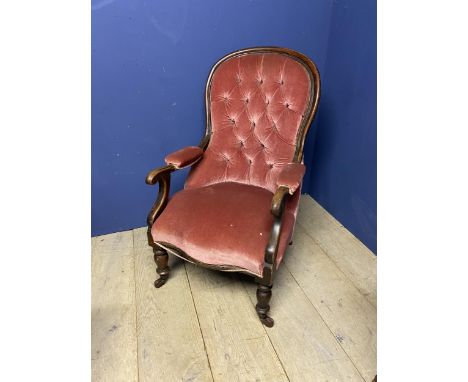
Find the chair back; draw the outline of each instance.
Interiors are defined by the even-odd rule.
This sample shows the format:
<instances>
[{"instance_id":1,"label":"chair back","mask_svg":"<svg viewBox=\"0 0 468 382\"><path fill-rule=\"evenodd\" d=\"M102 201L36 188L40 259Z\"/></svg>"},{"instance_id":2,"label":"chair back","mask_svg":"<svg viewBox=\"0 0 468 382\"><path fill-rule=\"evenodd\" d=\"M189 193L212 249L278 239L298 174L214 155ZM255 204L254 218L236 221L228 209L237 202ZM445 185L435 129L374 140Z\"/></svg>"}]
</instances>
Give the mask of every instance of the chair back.
<instances>
[{"instance_id":1,"label":"chair back","mask_svg":"<svg viewBox=\"0 0 468 382\"><path fill-rule=\"evenodd\" d=\"M186 183L186 188L199 187L222 182L238 182L263 187L275 193L276 187L276 179L283 166L288 163L302 161L304 141L308 130L316 111L320 92L320 80L318 71L314 63L304 55L288 49L271 47L245 49L229 54L216 63L212 69L207 82L206 91L206 106L207 124L205 137L201 144L205 151L203 159L192 168Z\"/></svg>"}]
</instances>

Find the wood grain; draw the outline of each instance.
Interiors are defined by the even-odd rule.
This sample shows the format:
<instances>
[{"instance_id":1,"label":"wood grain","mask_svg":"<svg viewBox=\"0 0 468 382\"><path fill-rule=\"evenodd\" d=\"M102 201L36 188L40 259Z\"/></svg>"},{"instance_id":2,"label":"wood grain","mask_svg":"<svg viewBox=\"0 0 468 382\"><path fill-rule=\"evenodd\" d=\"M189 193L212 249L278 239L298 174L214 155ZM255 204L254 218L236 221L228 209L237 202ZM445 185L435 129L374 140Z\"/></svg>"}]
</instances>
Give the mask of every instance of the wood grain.
<instances>
[{"instance_id":1,"label":"wood grain","mask_svg":"<svg viewBox=\"0 0 468 382\"><path fill-rule=\"evenodd\" d=\"M307 233L322 249L331 259L349 278L372 305L377 306L377 279L376 256L362 243L345 228L331 215L313 199L307 195L302 195L301 199L299 212L297 220L298 224L302 226Z\"/></svg>"},{"instance_id":2,"label":"wood grain","mask_svg":"<svg viewBox=\"0 0 468 382\"><path fill-rule=\"evenodd\" d=\"M186 262L187 271L206 346L206 349L209 357L213 375L215 381L287 381L287 377L262 325L239 278L235 275L208 270Z\"/></svg>"},{"instance_id":3,"label":"wood grain","mask_svg":"<svg viewBox=\"0 0 468 382\"><path fill-rule=\"evenodd\" d=\"M146 230L143 236L139 231L135 236L136 296L137 318L138 353L138 364L140 381L213 381L204 345L183 262L174 256L170 256L169 263L171 270L170 278L163 287L156 289L153 284L157 276L155 271L156 267L151 247L141 245L146 238Z\"/></svg>"},{"instance_id":4,"label":"wood grain","mask_svg":"<svg viewBox=\"0 0 468 382\"><path fill-rule=\"evenodd\" d=\"M140 227L142 228L137 228L133 229L133 236L134 248L144 248L148 249L150 247L149 246L147 238L147 232L148 228L146 227Z\"/></svg>"},{"instance_id":5,"label":"wood grain","mask_svg":"<svg viewBox=\"0 0 468 382\"><path fill-rule=\"evenodd\" d=\"M109 234L93 237L91 238L92 246L92 250L108 252L115 251L119 252L121 250L125 248L133 248L133 234L131 230L130 231L126 231Z\"/></svg>"},{"instance_id":6,"label":"wood grain","mask_svg":"<svg viewBox=\"0 0 468 382\"><path fill-rule=\"evenodd\" d=\"M134 271L134 262L131 235L107 235L104 245L94 246L92 253L92 315L91 320L92 336L91 340L92 374L92 381L107 381L112 382L116 381L129 382L138 380L137 357L137 342L135 326Z\"/></svg>"},{"instance_id":7,"label":"wood grain","mask_svg":"<svg viewBox=\"0 0 468 382\"><path fill-rule=\"evenodd\" d=\"M319 313L360 373L366 381L372 381L376 373L376 308L366 299L346 276L330 259L322 250L305 232L301 226L297 226L293 245L285 258L285 265Z\"/></svg>"},{"instance_id":8,"label":"wood grain","mask_svg":"<svg viewBox=\"0 0 468 382\"><path fill-rule=\"evenodd\" d=\"M288 376L291 381L363 381L358 371L335 339L333 334L324 322L285 266L279 268L274 283L270 314L275 321L275 327L266 330ZM243 282L248 292L253 307L256 302L256 284L250 279L243 277Z\"/></svg>"}]
</instances>

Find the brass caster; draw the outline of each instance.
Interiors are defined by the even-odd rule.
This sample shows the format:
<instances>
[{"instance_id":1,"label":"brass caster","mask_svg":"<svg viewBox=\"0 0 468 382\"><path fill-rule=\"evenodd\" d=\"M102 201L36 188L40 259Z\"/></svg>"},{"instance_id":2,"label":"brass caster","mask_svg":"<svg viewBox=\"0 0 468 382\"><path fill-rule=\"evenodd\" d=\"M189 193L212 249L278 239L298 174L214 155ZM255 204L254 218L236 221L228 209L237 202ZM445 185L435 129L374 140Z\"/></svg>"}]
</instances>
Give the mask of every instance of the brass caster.
<instances>
[{"instance_id":1,"label":"brass caster","mask_svg":"<svg viewBox=\"0 0 468 382\"><path fill-rule=\"evenodd\" d=\"M161 277L155 281L154 284L155 287L158 288L162 287L167 281L169 279L165 277Z\"/></svg>"},{"instance_id":2,"label":"brass caster","mask_svg":"<svg viewBox=\"0 0 468 382\"><path fill-rule=\"evenodd\" d=\"M264 318L260 318L260 322L261 321L263 325L270 328L274 326L274 321L272 317L267 316Z\"/></svg>"}]
</instances>

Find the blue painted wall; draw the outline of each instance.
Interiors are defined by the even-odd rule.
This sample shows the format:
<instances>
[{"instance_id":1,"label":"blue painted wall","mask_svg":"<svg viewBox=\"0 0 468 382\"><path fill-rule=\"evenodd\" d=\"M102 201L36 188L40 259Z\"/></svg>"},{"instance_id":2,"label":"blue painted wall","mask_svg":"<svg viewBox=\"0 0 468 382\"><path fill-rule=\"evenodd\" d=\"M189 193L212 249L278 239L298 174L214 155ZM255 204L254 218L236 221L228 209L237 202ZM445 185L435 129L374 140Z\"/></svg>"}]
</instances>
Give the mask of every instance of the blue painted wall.
<instances>
[{"instance_id":1,"label":"blue painted wall","mask_svg":"<svg viewBox=\"0 0 468 382\"><path fill-rule=\"evenodd\" d=\"M297 0L293 1L277 0L160 0L156 1L126 0L92 0L92 234L97 235L144 226L147 212L155 198L156 188L147 186L143 181L148 170L163 164L164 155L185 146L198 143L204 131L204 86L210 67L223 55L239 48L262 45L284 46L303 52L315 61L322 75L323 92L319 113L306 143L305 160L309 170L302 190L307 191L370 248L375 251L375 4L373 0ZM186 170L173 173L172 192L182 189ZM314 130L317 129L315 150L313 150Z\"/></svg>"},{"instance_id":2,"label":"blue painted wall","mask_svg":"<svg viewBox=\"0 0 468 382\"><path fill-rule=\"evenodd\" d=\"M92 2L92 236L146 225L146 215L156 196L157 187L146 186L144 179L148 171L163 164L165 154L188 145L197 145L204 132L204 86L211 66L223 55L239 48L262 45L274 45L290 47L313 57L320 69L324 68L329 25L332 6L330 0L298 0L294 1L274 0L249 1L245 0L160 0L156 1L120 0L97 0ZM173 174L172 191L182 189L185 172L180 171Z\"/></svg>"},{"instance_id":3,"label":"blue painted wall","mask_svg":"<svg viewBox=\"0 0 468 382\"><path fill-rule=\"evenodd\" d=\"M312 161L309 166L308 178L303 189L309 193L327 210L370 249L377 253L377 239L376 235L377 223L377 179L376 122L376 0L335 0L332 11L325 69L322 73L322 96L317 118L316 143Z\"/></svg>"}]
</instances>

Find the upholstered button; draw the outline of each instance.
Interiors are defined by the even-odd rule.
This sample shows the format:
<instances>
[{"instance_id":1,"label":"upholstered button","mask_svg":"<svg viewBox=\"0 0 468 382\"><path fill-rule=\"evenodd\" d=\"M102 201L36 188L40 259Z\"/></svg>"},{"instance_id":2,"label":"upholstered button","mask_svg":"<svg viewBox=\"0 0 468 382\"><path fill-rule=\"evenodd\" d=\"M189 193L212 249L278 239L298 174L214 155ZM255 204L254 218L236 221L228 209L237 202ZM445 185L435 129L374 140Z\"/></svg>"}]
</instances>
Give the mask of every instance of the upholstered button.
<instances>
[{"instance_id":1,"label":"upholstered button","mask_svg":"<svg viewBox=\"0 0 468 382\"><path fill-rule=\"evenodd\" d=\"M245 100L245 103L249 103L249 99L247 97Z\"/></svg>"},{"instance_id":2,"label":"upholstered button","mask_svg":"<svg viewBox=\"0 0 468 382\"><path fill-rule=\"evenodd\" d=\"M287 103L285 105L286 108L289 108L290 105Z\"/></svg>"},{"instance_id":3,"label":"upholstered button","mask_svg":"<svg viewBox=\"0 0 468 382\"><path fill-rule=\"evenodd\" d=\"M271 169L275 166L273 164L268 164L269 168Z\"/></svg>"},{"instance_id":4,"label":"upholstered button","mask_svg":"<svg viewBox=\"0 0 468 382\"><path fill-rule=\"evenodd\" d=\"M282 79L280 82L281 85L284 85L284 81Z\"/></svg>"},{"instance_id":5,"label":"upholstered button","mask_svg":"<svg viewBox=\"0 0 468 382\"><path fill-rule=\"evenodd\" d=\"M261 145L262 149L265 149L265 146L262 142Z\"/></svg>"},{"instance_id":6,"label":"upholstered button","mask_svg":"<svg viewBox=\"0 0 468 382\"><path fill-rule=\"evenodd\" d=\"M244 142L242 141L240 141L240 146L243 147L244 147Z\"/></svg>"},{"instance_id":7,"label":"upholstered button","mask_svg":"<svg viewBox=\"0 0 468 382\"><path fill-rule=\"evenodd\" d=\"M253 128L255 128L256 124L256 123L252 121L252 123L251 123Z\"/></svg>"},{"instance_id":8,"label":"upholstered button","mask_svg":"<svg viewBox=\"0 0 468 382\"><path fill-rule=\"evenodd\" d=\"M268 98L266 101L266 105L269 105L270 104L270 100Z\"/></svg>"},{"instance_id":9,"label":"upholstered button","mask_svg":"<svg viewBox=\"0 0 468 382\"><path fill-rule=\"evenodd\" d=\"M234 124L235 124L235 119L231 118L230 119L231 123Z\"/></svg>"},{"instance_id":10,"label":"upholstered button","mask_svg":"<svg viewBox=\"0 0 468 382\"><path fill-rule=\"evenodd\" d=\"M252 164L252 160L250 159L248 159L249 164Z\"/></svg>"}]
</instances>

